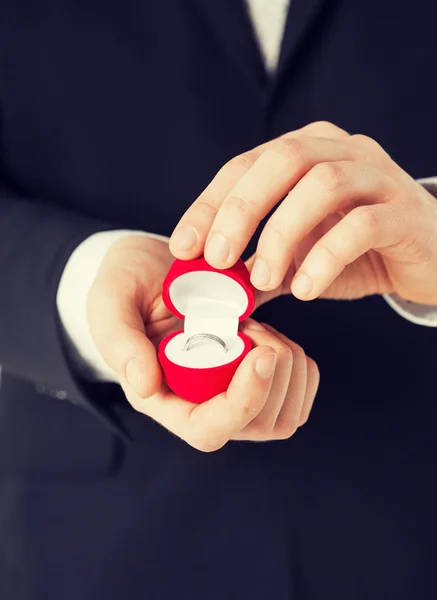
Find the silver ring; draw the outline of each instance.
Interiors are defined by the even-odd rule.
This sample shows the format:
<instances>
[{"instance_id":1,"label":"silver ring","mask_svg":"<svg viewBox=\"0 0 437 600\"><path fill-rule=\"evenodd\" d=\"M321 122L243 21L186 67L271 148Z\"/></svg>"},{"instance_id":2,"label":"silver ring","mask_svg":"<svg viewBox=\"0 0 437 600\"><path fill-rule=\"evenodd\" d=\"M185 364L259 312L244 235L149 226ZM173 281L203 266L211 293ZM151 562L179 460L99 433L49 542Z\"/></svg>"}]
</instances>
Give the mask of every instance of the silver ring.
<instances>
[{"instance_id":1,"label":"silver ring","mask_svg":"<svg viewBox=\"0 0 437 600\"><path fill-rule=\"evenodd\" d=\"M210 339L218 343L224 350L226 352L228 351L227 344L219 337L213 334L209 333L198 333L189 337L183 347L184 352L188 350L192 344L192 342L201 339Z\"/></svg>"}]
</instances>

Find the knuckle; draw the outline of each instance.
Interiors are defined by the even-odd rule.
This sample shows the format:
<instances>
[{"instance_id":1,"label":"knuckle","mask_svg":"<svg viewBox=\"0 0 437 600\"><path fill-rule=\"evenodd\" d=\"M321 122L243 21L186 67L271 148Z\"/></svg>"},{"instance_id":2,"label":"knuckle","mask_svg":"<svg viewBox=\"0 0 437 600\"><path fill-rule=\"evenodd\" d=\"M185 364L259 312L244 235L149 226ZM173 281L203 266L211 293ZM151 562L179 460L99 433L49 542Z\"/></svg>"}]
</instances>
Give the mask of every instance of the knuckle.
<instances>
[{"instance_id":1,"label":"knuckle","mask_svg":"<svg viewBox=\"0 0 437 600\"><path fill-rule=\"evenodd\" d=\"M332 162L326 163L318 163L312 170L312 175L322 187L329 191L332 191L344 184L347 179L344 169L338 163Z\"/></svg>"},{"instance_id":2,"label":"knuckle","mask_svg":"<svg viewBox=\"0 0 437 600\"><path fill-rule=\"evenodd\" d=\"M200 432L191 434L186 440L188 444L197 450L204 453L211 453L217 451L225 445L226 441L224 441L218 436L210 433L204 432Z\"/></svg>"},{"instance_id":3,"label":"knuckle","mask_svg":"<svg viewBox=\"0 0 437 600\"><path fill-rule=\"evenodd\" d=\"M143 414L144 412L141 408L141 407L137 402L130 400L130 403L132 407L133 407L136 412Z\"/></svg>"},{"instance_id":4,"label":"knuckle","mask_svg":"<svg viewBox=\"0 0 437 600\"><path fill-rule=\"evenodd\" d=\"M293 359L294 355L294 351L291 347L284 343L279 347L278 352L279 355L278 358L283 359L290 361Z\"/></svg>"},{"instance_id":5,"label":"knuckle","mask_svg":"<svg viewBox=\"0 0 437 600\"><path fill-rule=\"evenodd\" d=\"M237 156L233 158L228 162L226 166L238 170L243 170L245 171L251 168L257 159L257 155L253 152L249 151Z\"/></svg>"},{"instance_id":6,"label":"knuckle","mask_svg":"<svg viewBox=\"0 0 437 600\"><path fill-rule=\"evenodd\" d=\"M307 150L304 142L300 139L296 137L289 135L285 135L280 137L274 145L276 151L287 160L306 162Z\"/></svg>"},{"instance_id":7,"label":"knuckle","mask_svg":"<svg viewBox=\"0 0 437 600\"><path fill-rule=\"evenodd\" d=\"M306 357L305 352L302 347L294 342L291 345L291 351L295 360L302 360Z\"/></svg>"},{"instance_id":8,"label":"knuckle","mask_svg":"<svg viewBox=\"0 0 437 600\"><path fill-rule=\"evenodd\" d=\"M275 420L271 418L265 418L255 421L250 424L250 434L252 438L257 439L266 440L274 438L274 434Z\"/></svg>"},{"instance_id":9,"label":"knuckle","mask_svg":"<svg viewBox=\"0 0 437 600\"><path fill-rule=\"evenodd\" d=\"M327 258L329 261L333 261L336 263L342 263L344 260L339 250L327 245L323 242L320 242L318 246L318 250L326 256L323 258Z\"/></svg>"},{"instance_id":10,"label":"knuckle","mask_svg":"<svg viewBox=\"0 0 437 600\"><path fill-rule=\"evenodd\" d=\"M286 235L281 225L281 222L277 219L269 219L263 229L263 236L267 236L271 240L275 239L282 243L286 243Z\"/></svg>"},{"instance_id":11,"label":"knuckle","mask_svg":"<svg viewBox=\"0 0 437 600\"><path fill-rule=\"evenodd\" d=\"M299 136L294 133L286 133L279 137L274 141L274 145L284 148L288 149L292 152L296 152L298 153L302 151L304 145L302 137Z\"/></svg>"},{"instance_id":12,"label":"knuckle","mask_svg":"<svg viewBox=\"0 0 437 600\"><path fill-rule=\"evenodd\" d=\"M380 147L378 143L372 138L369 136L364 134L358 133L359 134L354 134L351 136L351 140L356 143L360 145L365 146L372 148L376 148Z\"/></svg>"},{"instance_id":13,"label":"knuckle","mask_svg":"<svg viewBox=\"0 0 437 600\"><path fill-rule=\"evenodd\" d=\"M219 207L221 199L220 193L214 194L210 193L207 198L202 196L194 203L193 207L196 211L196 217L201 221L212 218L216 215L218 206Z\"/></svg>"},{"instance_id":14,"label":"knuckle","mask_svg":"<svg viewBox=\"0 0 437 600\"><path fill-rule=\"evenodd\" d=\"M227 198L223 206L229 208L238 212L247 217L253 215L256 211L257 207L256 203L249 199L245 199L239 196L232 195Z\"/></svg>"},{"instance_id":15,"label":"knuckle","mask_svg":"<svg viewBox=\"0 0 437 600\"><path fill-rule=\"evenodd\" d=\"M374 206L364 206L354 209L350 214L354 224L357 229L363 229L366 231L371 232L375 231L379 228L380 222L380 215Z\"/></svg>"},{"instance_id":16,"label":"knuckle","mask_svg":"<svg viewBox=\"0 0 437 600\"><path fill-rule=\"evenodd\" d=\"M142 406L141 399L134 394L129 394L129 396L125 395L129 403L136 412L143 414L145 414L144 407Z\"/></svg>"},{"instance_id":17,"label":"knuckle","mask_svg":"<svg viewBox=\"0 0 437 600\"><path fill-rule=\"evenodd\" d=\"M364 134L359 133L355 133L350 136L350 141L363 145L367 144L371 139L370 137Z\"/></svg>"},{"instance_id":18,"label":"knuckle","mask_svg":"<svg viewBox=\"0 0 437 600\"><path fill-rule=\"evenodd\" d=\"M283 440L290 439L296 432L298 428L298 424L293 419L288 422L280 423L275 430L275 438L279 440Z\"/></svg>"},{"instance_id":19,"label":"knuckle","mask_svg":"<svg viewBox=\"0 0 437 600\"><path fill-rule=\"evenodd\" d=\"M310 126L314 128L323 129L327 129L331 127L334 129L336 129L335 125L329 121L325 120L318 120L311 123Z\"/></svg>"},{"instance_id":20,"label":"knuckle","mask_svg":"<svg viewBox=\"0 0 437 600\"><path fill-rule=\"evenodd\" d=\"M333 135L337 134L342 131L341 129L331 122L323 120L319 120L311 123L308 127L308 130L312 133L326 136Z\"/></svg>"}]
</instances>

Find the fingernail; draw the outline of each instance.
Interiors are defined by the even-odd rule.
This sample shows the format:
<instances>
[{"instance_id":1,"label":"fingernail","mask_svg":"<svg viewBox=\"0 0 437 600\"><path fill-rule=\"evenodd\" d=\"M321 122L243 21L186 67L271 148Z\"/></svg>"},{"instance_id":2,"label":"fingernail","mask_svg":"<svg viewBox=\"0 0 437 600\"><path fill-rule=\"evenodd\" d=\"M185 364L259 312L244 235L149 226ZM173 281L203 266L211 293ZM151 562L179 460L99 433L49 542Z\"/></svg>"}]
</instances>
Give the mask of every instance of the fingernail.
<instances>
[{"instance_id":1,"label":"fingernail","mask_svg":"<svg viewBox=\"0 0 437 600\"><path fill-rule=\"evenodd\" d=\"M263 287L268 285L270 281L271 273L270 268L266 262L262 258L257 258L254 263L251 273L251 277L250 277L252 284L256 287Z\"/></svg>"},{"instance_id":2,"label":"fingernail","mask_svg":"<svg viewBox=\"0 0 437 600\"><path fill-rule=\"evenodd\" d=\"M140 386L142 378L144 374L144 367L142 363L139 359L135 358L131 358L128 363L126 367L126 378L130 386L138 393Z\"/></svg>"},{"instance_id":3,"label":"fingernail","mask_svg":"<svg viewBox=\"0 0 437 600\"><path fill-rule=\"evenodd\" d=\"M171 238L171 245L178 248L180 250L186 251L192 248L197 244L198 240L198 236L197 232L195 228L191 226L182 226L174 232Z\"/></svg>"},{"instance_id":4,"label":"fingernail","mask_svg":"<svg viewBox=\"0 0 437 600\"><path fill-rule=\"evenodd\" d=\"M219 233L215 233L207 245L205 253L207 260L212 260L219 263L224 263L226 262L230 252L230 245L228 239Z\"/></svg>"},{"instance_id":5,"label":"fingernail","mask_svg":"<svg viewBox=\"0 0 437 600\"><path fill-rule=\"evenodd\" d=\"M270 378L273 374L276 365L277 357L275 353L270 353L257 359L255 366L255 369L257 373L261 378L266 379Z\"/></svg>"},{"instance_id":6,"label":"fingernail","mask_svg":"<svg viewBox=\"0 0 437 600\"><path fill-rule=\"evenodd\" d=\"M306 274L302 273L302 274L297 275L292 284L292 289L293 293L295 293L300 296L304 296L308 295L312 291L313 285L312 279Z\"/></svg>"}]
</instances>

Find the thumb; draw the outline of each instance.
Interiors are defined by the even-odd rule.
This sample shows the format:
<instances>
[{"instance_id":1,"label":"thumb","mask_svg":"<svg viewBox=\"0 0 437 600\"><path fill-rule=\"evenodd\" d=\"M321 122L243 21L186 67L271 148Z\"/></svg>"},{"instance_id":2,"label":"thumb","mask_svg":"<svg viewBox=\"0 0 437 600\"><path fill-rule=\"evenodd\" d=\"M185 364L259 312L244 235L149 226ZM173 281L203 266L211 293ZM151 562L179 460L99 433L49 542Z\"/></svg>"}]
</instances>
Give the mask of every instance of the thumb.
<instances>
[{"instance_id":1,"label":"thumb","mask_svg":"<svg viewBox=\"0 0 437 600\"><path fill-rule=\"evenodd\" d=\"M125 272L116 276L113 271L110 275L103 274L98 276L89 294L87 307L89 327L94 341L105 362L113 369L121 380L128 383L138 396L145 398L150 396L157 392L161 385L162 376L155 347L146 335L144 323L136 293L134 278L131 274L128 282Z\"/></svg>"}]
</instances>

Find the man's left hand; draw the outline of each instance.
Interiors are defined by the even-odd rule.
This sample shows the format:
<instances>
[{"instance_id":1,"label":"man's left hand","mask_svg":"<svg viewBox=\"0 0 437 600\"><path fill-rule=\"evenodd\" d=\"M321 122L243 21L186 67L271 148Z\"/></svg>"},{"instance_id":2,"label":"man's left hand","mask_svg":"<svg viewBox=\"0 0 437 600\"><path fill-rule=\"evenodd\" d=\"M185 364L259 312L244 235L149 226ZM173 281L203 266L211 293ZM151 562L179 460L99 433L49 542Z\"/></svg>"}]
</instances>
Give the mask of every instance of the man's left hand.
<instances>
[{"instance_id":1,"label":"man's left hand","mask_svg":"<svg viewBox=\"0 0 437 600\"><path fill-rule=\"evenodd\" d=\"M363 135L351 135L331 123L319 122L289 133L234 158L225 165L181 219L170 241L170 249L176 258L191 259L203 253L210 264L217 268L228 268L238 260L262 219L274 209L261 234L255 255L249 262L252 281L257 289L263 291L262 300L290 291L303 301L322 297L351 299L373 294L394 293L407 300L437 306L437 200L390 158L377 142Z\"/></svg>"}]
</instances>

